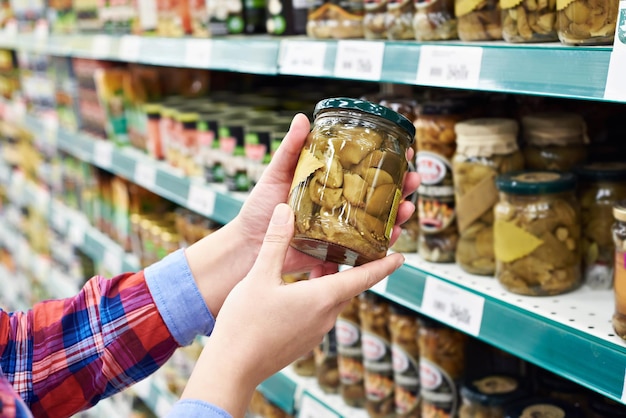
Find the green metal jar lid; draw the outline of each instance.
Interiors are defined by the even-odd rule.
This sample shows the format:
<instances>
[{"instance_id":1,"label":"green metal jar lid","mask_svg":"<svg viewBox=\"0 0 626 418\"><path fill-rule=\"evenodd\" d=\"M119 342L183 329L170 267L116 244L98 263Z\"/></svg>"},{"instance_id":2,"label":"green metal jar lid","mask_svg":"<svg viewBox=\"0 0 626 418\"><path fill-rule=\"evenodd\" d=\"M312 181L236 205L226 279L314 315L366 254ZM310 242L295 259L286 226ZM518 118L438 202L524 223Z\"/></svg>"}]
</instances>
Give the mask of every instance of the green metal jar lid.
<instances>
[{"instance_id":1,"label":"green metal jar lid","mask_svg":"<svg viewBox=\"0 0 626 418\"><path fill-rule=\"evenodd\" d=\"M524 418L528 417L545 418L583 418L582 411L571 404L561 400L550 398L537 397L514 403L505 409L505 418Z\"/></svg>"},{"instance_id":2,"label":"green metal jar lid","mask_svg":"<svg viewBox=\"0 0 626 418\"><path fill-rule=\"evenodd\" d=\"M496 177L496 187L502 192L519 195L538 195L564 192L574 190L576 186L576 178L574 174L568 172L564 173L554 171L542 170L527 170L525 171L518 171L506 173Z\"/></svg>"},{"instance_id":3,"label":"green metal jar lid","mask_svg":"<svg viewBox=\"0 0 626 418\"><path fill-rule=\"evenodd\" d=\"M414 142L415 128L412 122L404 116L386 107L364 100L349 98L337 97L339 98L330 98L322 100L316 104L313 114L315 119L321 111L332 109L340 109L355 110L384 118L398 125L406 131L410 137L410 143Z\"/></svg>"},{"instance_id":4,"label":"green metal jar lid","mask_svg":"<svg viewBox=\"0 0 626 418\"><path fill-rule=\"evenodd\" d=\"M466 378L461 387L461 396L471 402L486 406L501 406L521 399L528 394L527 386L519 376L503 373L495 373L477 376L472 378Z\"/></svg>"},{"instance_id":5,"label":"green metal jar lid","mask_svg":"<svg viewBox=\"0 0 626 418\"><path fill-rule=\"evenodd\" d=\"M604 162L602 163L594 163L585 165L576 169L575 171L579 178L584 181L626 181L626 163L618 162Z\"/></svg>"}]
</instances>

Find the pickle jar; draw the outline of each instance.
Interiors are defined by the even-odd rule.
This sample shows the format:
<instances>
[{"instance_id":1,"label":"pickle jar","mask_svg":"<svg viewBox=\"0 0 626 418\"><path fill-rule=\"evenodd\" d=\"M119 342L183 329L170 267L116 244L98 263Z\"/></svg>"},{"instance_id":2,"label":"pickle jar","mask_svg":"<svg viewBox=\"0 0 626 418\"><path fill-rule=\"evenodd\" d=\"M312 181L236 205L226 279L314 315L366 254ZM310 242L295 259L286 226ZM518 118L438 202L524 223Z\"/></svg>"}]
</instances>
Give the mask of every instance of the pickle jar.
<instances>
[{"instance_id":1,"label":"pickle jar","mask_svg":"<svg viewBox=\"0 0 626 418\"><path fill-rule=\"evenodd\" d=\"M558 36L561 43L569 45L612 45L613 43L618 19L619 9L619 0L556 0L557 17L556 21Z\"/></svg>"},{"instance_id":2,"label":"pickle jar","mask_svg":"<svg viewBox=\"0 0 626 418\"><path fill-rule=\"evenodd\" d=\"M416 156L417 170L420 175L421 183L417 191L418 197L417 207L420 226L420 232L418 240L418 253L423 259L433 262L453 262L458 238L454 197L453 176L451 161L456 149L456 136L454 128L456 123L463 119L465 110L462 103L456 101L449 100L437 102L426 102L418 107L418 115L415 122L416 132L416 139L418 151Z\"/></svg>"},{"instance_id":3,"label":"pickle jar","mask_svg":"<svg viewBox=\"0 0 626 418\"><path fill-rule=\"evenodd\" d=\"M503 287L511 292L524 295L538 296L562 294L578 287L581 282L581 253L580 248L581 228L580 213L575 191L576 179L572 173L562 173L551 171L523 171L503 174L496 178L496 185L499 191L499 200L494 209L494 246L496 262L496 276Z\"/></svg>"},{"instance_id":4,"label":"pickle jar","mask_svg":"<svg viewBox=\"0 0 626 418\"><path fill-rule=\"evenodd\" d=\"M521 399L529 394L525 384L519 376L499 373L487 374L465 379L461 387L462 404L459 413L459 418L476 418L480 417L497 418L504 418L505 408L512 403Z\"/></svg>"},{"instance_id":5,"label":"pickle jar","mask_svg":"<svg viewBox=\"0 0 626 418\"><path fill-rule=\"evenodd\" d=\"M395 418L394 389L394 378L391 347L391 339L388 326L390 311L389 304L377 295L370 293L366 293L361 296L359 313L361 322L364 369L365 407L371 418Z\"/></svg>"},{"instance_id":6,"label":"pickle jar","mask_svg":"<svg viewBox=\"0 0 626 418\"><path fill-rule=\"evenodd\" d=\"M613 209L614 223L612 227L612 234L615 247L614 274L613 279L614 285L615 311L612 320L613 327L617 335L626 340L626 201L622 200L614 205Z\"/></svg>"},{"instance_id":7,"label":"pickle jar","mask_svg":"<svg viewBox=\"0 0 626 418\"><path fill-rule=\"evenodd\" d=\"M387 6L390 0L363 0L364 7L363 26L364 39L387 39L386 23L387 11Z\"/></svg>"},{"instance_id":8,"label":"pickle jar","mask_svg":"<svg viewBox=\"0 0 626 418\"><path fill-rule=\"evenodd\" d=\"M558 41L558 37L556 29L556 1L516 0L500 0L500 6L502 10L502 34L505 41L512 43L520 43L547 42Z\"/></svg>"},{"instance_id":9,"label":"pickle jar","mask_svg":"<svg viewBox=\"0 0 626 418\"><path fill-rule=\"evenodd\" d=\"M396 418L419 418L421 414L420 389L418 332L419 328L417 314L401 306L393 304L390 309L389 328L391 339L392 360L395 386L394 393Z\"/></svg>"},{"instance_id":10,"label":"pickle jar","mask_svg":"<svg viewBox=\"0 0 626 418\"><path fill-rule=\"evenodd\" d=\"M400 40L415 39L413 28L413 17L414 13L413 0L388 0L385 21L385 31L389 40Z\"/></svg>"},{"instance_id":11,"label":"pickle jar","mask_svg":"<svg viewBox=\"0 0 626 418\"><path fill-rule=\"evenodd\" d=\"M606 162L585 165L576 171L579 180L578 195L581 208L582 231L583 275L585 284L592 288L603 289L612 289L614 256L615 249L611 229L614 220L613 215L613 206L618 200L626 199L626 163L610 163Z\"/></svg>"},{"instance_id":12,"label":"pickle jar","mask_svg":"<svg viewBox=\"0 0 626 418\"><path fill-rule=\"evenodd\" d=\"M430 1L414 0L413 32L416 40L421 41L446 40L457 39L458 35L457 30L457 21L454 9L454 0L436 0Z\"/></svg>"},{"instance_id":13,"label":"pickle jar","mask_svg":"<svg viewBox=\"0 0 626 418\"><path fill-rule=\"evenodd\" d=\"M422 406L421 410L423 418L456 418L459 411L460 401L459 385L464 376L466 365L465 361L466 357L467 335L428 318L420 317L419 322L418 342L420 355L420 389Z\"/></svg>"},{"instance_id":14,"label":"pickle jar","mask_svg":"<svg viewBox=\"0 0 626 418\"><path fill-rule=\"evenodd\" d=\"M300 154L288 200L295 213L295 233L291 245L298 250L320 259L348 265L358 265L384 257L388 250L390 238L402 196L402 182L408 167L406 154L414 139L415 130L410 120L388 108L363 100L343 98L332 98L321 101L315 106L313 127Z\"/></svg>"},{"instance_id":15,"label":"pickle jar","mask_svg":"<svg viewBox=\"0 0 626 418\"><path fill-rule=\"evenodd\" d=\"M320 39L328 39L332 38L339 39L356 39L364 37L363 21L364 9L362 0L309 0L309 10L307 18L306 32L309 37Z\"/></svg>"},{"instance_id":16,"label":"pickle jar","mask_svg":"<svg viewBox=\"0 0 626 418\"><path fill-rule=\"evenodd\" d=\"M459 241L456 248L455 261L462 269L470 273L484 275L493 275L495 271L495 260L493 244L493 206L498 202L498 192L495 185L495 177L499 174L523 169L523 157L517 146L518 125L514 119L487 118L485 119L471 119L457 123L455 127L457 138L457 148L452 162Z\"/></svg>"},{"instance_id":17,"label":"pickle jar","mask_svg":"<svg viewBox=\"0 0 626 418\"><path fill-rule=\"evenodd\" d=\"M321 343L313 349L314 354L316 374L318 385L324 393L337 393L339 388L339 374L337 362L337 345L335 327L325 335Z\"/></svg>"},{"instance_id":18,"label":"pickle jar","mask_svg":"<svg viewBox=\"0 0 626 418\"><path fill-rule=\"evenodd\" d=\"M499 0L455 0L455 14L457 18L458 30L458 35L461 41L479 41L502 40L501 12Z\"/></svg>"},{"instance_id":19,"label":"pickle jar","mask_svg":"<svg viewBox=\"0 0 626 418\"><path fill-rule=\"evenodd\" d=\"M359 297L354 297L339 315L335 325L335 329L338 355L337 359L340 382L339 389L340 394L346 404L353 407L363 407L365 402L364 381L364 369L362 352L361 333L361 325L359 314Z\"/></svg>"},{"instance_id":20,"label":"pickle jar","mask_svg":"<svg viewBox=\"0 0 626 418\"><path fill-rule=\"evenodd\" d=\"M575 167L584 163L587 158L587 141L586 124L580 115L572 113L546 113L544 114L529 115L522 118L522 134L525 145L523 150L526 168L530 169L545 170L570 171Z\"/></svg>"},{"instance_id":21,"label":"pickle jar","mask_svg":"<svg viewBox=\"0 0 626 418\"><path fill-rule=\"evenodd\" d=\"M506 408L504 418L511 418L544 417L549 418L555 417L570 418L583 418L584 414L580 410L569 403L564 401L550 398L540 397L533 397L513 403Z\"/></svg>"}]
</instances>

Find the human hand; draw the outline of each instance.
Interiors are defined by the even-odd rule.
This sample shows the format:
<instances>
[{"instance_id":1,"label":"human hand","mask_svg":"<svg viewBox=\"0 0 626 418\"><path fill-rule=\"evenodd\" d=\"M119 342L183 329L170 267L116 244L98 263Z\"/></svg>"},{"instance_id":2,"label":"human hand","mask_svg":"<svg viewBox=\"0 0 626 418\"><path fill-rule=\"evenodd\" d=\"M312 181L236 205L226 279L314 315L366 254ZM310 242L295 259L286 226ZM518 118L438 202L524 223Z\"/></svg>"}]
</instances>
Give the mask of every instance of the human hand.
<instances>
[{"instance_id":1,"label":"human hand","mask_svg":"<svg viewBox=\"0 0 626 418\"><path fill-rule=\"evenodd\" d=\"M345 271L287 285L282 280L283 265L290 248L289 244L294 232L294 218L292 209L287 204L279 204L275 209L256 261L249 273L230 293L223 304L213 332L198 361L183 393L182 398L200 399L221 407L236 417L242 417L254 390L258 384L314 348L334 325L338 315L352 298L365 291L401 266L404 260L402 254L392 254L380 259Z\"/></svg>"}]
</instances>

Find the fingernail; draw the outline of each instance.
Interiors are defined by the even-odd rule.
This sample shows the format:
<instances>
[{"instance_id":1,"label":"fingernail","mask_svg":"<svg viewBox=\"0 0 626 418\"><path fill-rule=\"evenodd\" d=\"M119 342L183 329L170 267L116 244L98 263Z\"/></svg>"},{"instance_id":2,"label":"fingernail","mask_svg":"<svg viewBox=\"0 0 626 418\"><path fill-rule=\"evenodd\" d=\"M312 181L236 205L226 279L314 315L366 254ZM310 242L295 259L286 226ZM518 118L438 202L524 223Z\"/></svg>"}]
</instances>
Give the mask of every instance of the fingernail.
<instances>
[{"instance_id":1,"label":"fingernail","mask_svg":"<svg viewBox=\"0 0 626 418\"><path fill-rule=\"evenodd\" d=\"M282 225L286 224L291 216L291 209L287 204L281 203L275 207L274 211L272 216L271 223L275 225Z\"/></svg>"}]
</instances>

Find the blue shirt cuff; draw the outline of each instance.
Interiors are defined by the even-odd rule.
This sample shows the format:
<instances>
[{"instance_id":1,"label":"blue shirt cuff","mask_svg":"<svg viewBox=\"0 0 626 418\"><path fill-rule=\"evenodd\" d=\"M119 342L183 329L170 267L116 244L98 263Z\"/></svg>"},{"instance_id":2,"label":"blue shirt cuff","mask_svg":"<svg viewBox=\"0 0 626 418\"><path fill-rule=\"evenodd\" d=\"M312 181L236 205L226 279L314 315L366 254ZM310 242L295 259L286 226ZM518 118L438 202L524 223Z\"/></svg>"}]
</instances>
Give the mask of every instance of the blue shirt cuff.
<instances>
[{"instance_id":1,"label":"blue shirt cuff","mask_svg":"<svg viewBox=\"0 0 626 418\"><path fill-rule=\"evenodd\" d=\"M218 407L203 401L191 399L183 399L175 403L173 407L167 415L167 418L186 418L190 417L211 418L233 418L230 414Z\"/></svg>"},{"instance_id":2,"label":"blue shirt cuff","mask_svg":"<svg viewBox=\"0 0 626 418\"><path fill-rule=\"evenodd\" d=\"M184 250L180 249L144 270L147 285L158 309L165 323L175 340L182 346L190 344L197 335L210 335L213 329L215 320L202 297L194 279L185 256Z\"/></svg>"}]
</instances>

